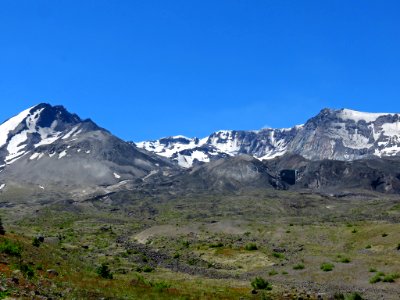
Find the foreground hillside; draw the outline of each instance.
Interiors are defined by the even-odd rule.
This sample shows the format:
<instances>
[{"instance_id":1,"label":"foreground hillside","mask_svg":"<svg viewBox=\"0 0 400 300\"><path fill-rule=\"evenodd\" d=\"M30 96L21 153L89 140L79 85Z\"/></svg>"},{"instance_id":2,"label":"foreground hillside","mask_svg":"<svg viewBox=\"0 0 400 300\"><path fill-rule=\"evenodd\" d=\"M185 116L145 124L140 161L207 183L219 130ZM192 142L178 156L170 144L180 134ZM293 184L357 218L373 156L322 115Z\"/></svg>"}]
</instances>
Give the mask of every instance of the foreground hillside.
<instances>
[{"instance_id":1,"label":"foreground hillside","mask_svg":"<svg viewBox=\"0 0 400 300\"><path fill-rule=\"evenodd\" d=\"M21 259L3 252L1 262L3 295L19 295L31 299L49 298L62 299L256 299L315 299L319 297L323 299L355 299L356 292L364 299L398 299L400 260L400 202L396 196L368 193L339 197L264 189L232 194L199 194L182 197L159 195L150 196L126 191L78 202L70 200L56 202L33 210L26 207L21 216L21 206L3 209L3 218L9 234L3 238L22 245ZM113 279L102 278L96 273L102 264L107 264ZM32 245L33 238L39 234L44 235L44 242L37 247ZM255 284L255 277L269 282L267 286ZM33 277L29 278L26 270L33 270ZM19 283L12 281L15 276Z\"/></svg>"}]
</instances>

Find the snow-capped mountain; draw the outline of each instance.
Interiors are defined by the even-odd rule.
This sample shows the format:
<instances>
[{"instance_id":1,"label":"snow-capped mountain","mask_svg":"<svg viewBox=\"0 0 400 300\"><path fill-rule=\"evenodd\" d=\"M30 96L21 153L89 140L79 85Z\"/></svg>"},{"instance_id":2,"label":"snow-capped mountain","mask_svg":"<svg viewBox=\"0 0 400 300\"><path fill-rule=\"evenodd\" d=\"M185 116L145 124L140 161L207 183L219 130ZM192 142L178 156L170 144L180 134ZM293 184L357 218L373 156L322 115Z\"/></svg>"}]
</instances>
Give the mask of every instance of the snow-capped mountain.
<instances>
[{"instance_id":1,"label":"snow-capped mountain","mask_svg":"<svg viewBox=\"0 0 400 300\"><path fill-rule=\"evenodd\" d=\"M239 154L248 154L260 159L272 158L281 155L285 153L290 142L301 128L301 126L297 126L289 129L264 129L257 131L246 131L224 130L218 131L205 138L200 139L196 138L189 138L182 136L176 136L153 141L148 141L136 143L137 147L151 151L161 156L167 157L177 161L180 166L185 167L190 167L195 164L201 162L208 162L222 157L235 156Z\"/></svg>"},{"instance_id":2,"label":"snow-capped mountain","mask_svg":"<svg viewBox=\"0 0 400 300\"><path fill-rule=\"evenodd\" d=\"M9 184L22 183L33 184L41 189L45 189L55 185L59 188L83 187L86 192L90 187L109 186L132 180L138 180L156 172L162 167L167 167L171 165L169 161L144 150L139 149L130 143L123 141L97 125L89 119L84 121L76 115L69 113L63 106L52 106L48 104L39 104L20 113L0 125L0 185L3 192Z\"/></svg>"},{"instance_id":3,"label":"snow-capped mountain","mask_svg":"<svg viewBox=\"0 0 400 300\"><path fill-rule=\"evenodd\" d=\"M216 132L205 138L189 138L182 136L169 137L153 141L147 141L136 143L138 147L151 151L161 156L167 157L177 161L179 165L186 168L202 162L208 162L218 158L243 154L251 155L260 160L271 159L286 153L298 154L313 160L329 159L342 160L352 160L377 156L379 157L400 155L400 127L399 114L383 113L365 113L347 109L336 110L325 109L302 125L286 129L264 129L256 131L245 131L225 130Z\"/></svg>"}]
</instances>

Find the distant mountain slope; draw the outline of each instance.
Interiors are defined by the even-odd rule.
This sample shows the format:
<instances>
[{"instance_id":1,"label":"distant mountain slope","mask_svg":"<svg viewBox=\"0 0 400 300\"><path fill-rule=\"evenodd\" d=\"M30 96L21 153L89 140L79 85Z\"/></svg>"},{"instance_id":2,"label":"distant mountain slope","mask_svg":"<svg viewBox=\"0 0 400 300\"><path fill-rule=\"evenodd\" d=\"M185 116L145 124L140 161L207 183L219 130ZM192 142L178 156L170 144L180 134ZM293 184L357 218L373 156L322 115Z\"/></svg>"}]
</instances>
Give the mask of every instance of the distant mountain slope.
<instances>
[{"instance_id":1,"label":"distant mountain slope","mask_svg":"<svg viewBox=\"0 0 400 300\"><path fill-rule=\"evenodd\" d=\"M147 141L136 143L138 147L151 151L161 156L170 158L178 162L183 167L190 167L198 163L211 161L222 157L233 156L240 154L247 154L259 159L271 159L286 153L298 154L308 159L315 160L329 159L347 161L365 158L398 156L400 152L400 114L382 113L365 113L347 109L335 110L323 109L318 115L310 119L303 125L287 129L264 129L256 131L244 131L226 130L216 132L205 138L188 138L181 136L171 137L153 141Z\"/></svg>"},{"instance_id":2,"label":"distant mountain slope","mask_svg":"<svg viewBox=\"0 0 400 300\"><path fill-rule=\"evenodd\" d=\"M17 184L30 184L41 190L55 188L69 190L79 189L84 193L101 186L105 187L136 180L155 172L162 168L166 171L169 167L173 167L169 161L144 150L139 149L130 143L124 142L90 120L81 120L77 115L69 113L64 107L45 104L40 104L23 112L0 125L0 186L3 191L10 185Z\"/></svg>"}]
</instances>

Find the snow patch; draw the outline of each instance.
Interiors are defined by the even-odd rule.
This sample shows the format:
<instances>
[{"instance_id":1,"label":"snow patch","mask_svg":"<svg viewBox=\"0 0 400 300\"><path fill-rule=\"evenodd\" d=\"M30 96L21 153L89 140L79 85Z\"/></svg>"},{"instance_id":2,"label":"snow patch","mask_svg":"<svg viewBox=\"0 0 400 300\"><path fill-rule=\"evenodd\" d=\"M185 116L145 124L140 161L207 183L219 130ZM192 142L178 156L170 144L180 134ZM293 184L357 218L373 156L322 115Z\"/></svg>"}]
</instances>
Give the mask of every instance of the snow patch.
<instances>
[{"instance_id":1,"label":"snow patch","mask_svg":"<svg viewBox=\"0 0 400 300\"><path fill-rule=\"evenodd\" d=\"M356 123L363 120L367 123L373 122L377 120L379 117L387 115L391 115L393 114L385 113L369 113L356 111L348 109L344 109L339 112L338 117L342 119L343 120L354 120Z\"/></svg>"},{"instance_id":2,"label":"snow patch","mask_svg":"<svg viewBox=\"0 0 400 300\"><path fill-rule=\"evenodd\" d=\"M64 140L69 138L74 134L77 129L78 131L79 126L77 126L73 127L64 137L61 138Z\"/></svg>"},{"instance_id":3,"label":"snow patch","mask_svg":"<svg viewBox=\"0 0 400 300\"><path fill-rule=\"evenodd\" d=\"M63 151L59 154L58 160L59 159L60 159L66 156L67 155L67 151L65 150Z\"/></svg>"},{"instance_id":4,"label":"snow patch","mask_svg":"<svg viewBox=\"0 0 400 300\"><path fill-rule=\"evenodd\" d=\"M400 136L400 122L398 121L394 123L386 123L382 125L382 129L385 135L388 136Z\"/></svg>"},{"instance_id":5,"label":"snow patch","mask_svg":"<svg viewBox=\"0 0 400 300\"><path fill-rule=\"evenodd\" d=\"M120 175L114 172L113 174L116 179L120 179L122 177Z\"/></svg>"},{"instance_id":6,"label":"snow patch","mask_svg":"<svg viewBox=\"0 0 400 300\"><path fill-rule=\"evenodd\" d=\"M19 114L6 121L0 125L0 149L6 143L10 132L16 129L16 128L29 114L29 112L34 108L32 107L25 110Z\"/></svg>"},{"instance_id":7,"label":"snow patch","mask_svg":"<svg viewBox=\"0 0 400 300\"><path fill-rule=\"evenodd\" d=\"M5 184L1 184L0 186L0 190L4 189L6 185Z\"/></svg>"}]
</instances>

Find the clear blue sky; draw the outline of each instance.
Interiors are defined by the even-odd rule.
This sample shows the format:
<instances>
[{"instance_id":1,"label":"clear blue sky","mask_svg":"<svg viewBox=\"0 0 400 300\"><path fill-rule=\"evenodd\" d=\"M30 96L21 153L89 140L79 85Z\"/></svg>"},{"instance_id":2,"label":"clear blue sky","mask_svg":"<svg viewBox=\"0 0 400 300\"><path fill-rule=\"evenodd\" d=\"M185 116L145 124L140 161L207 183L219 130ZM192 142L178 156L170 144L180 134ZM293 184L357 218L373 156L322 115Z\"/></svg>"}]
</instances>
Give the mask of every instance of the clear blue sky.
<instances>
[{"instance_id":1,"label":"clear blue sky","mask_svg":"<svg viewBox=\"0 0 400 300\"><path fill-rule=\"evenodd\" d=\"M258 129L265 126L286 127L301 123L324 107L340 108L345 107L364 111L383 112L400 112L400 1L346 1L225 0L140 1L30 0L25 1L1 0L0 6L0 122L26 108L40 102L63 105L84 118L90 118L124 139L137 141L179 134L202 137L218 129Z\"/></svg>"}]
</instances>

